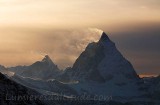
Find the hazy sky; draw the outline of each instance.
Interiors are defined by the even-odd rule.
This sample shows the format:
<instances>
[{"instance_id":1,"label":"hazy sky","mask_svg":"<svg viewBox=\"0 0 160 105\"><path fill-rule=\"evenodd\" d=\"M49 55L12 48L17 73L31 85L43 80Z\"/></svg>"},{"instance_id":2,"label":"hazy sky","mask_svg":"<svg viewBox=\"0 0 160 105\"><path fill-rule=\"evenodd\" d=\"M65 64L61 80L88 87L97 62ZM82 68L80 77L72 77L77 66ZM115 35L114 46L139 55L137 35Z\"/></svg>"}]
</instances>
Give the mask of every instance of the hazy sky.
<instances>
[{"instance_id":1,"label":"hazy sky","mask_svg":"<svg viewBox=\"0 0 160 105\"><path fill-rule=\"evenodd\" d=\"M67 67L72 65L75 60L84 49L87 44L92 41L97 41L100 35L100 34L96 29L100 29L106 32L112 40L116 43L117 47L127 59L131 61L136 70L140 74L160 74L160 64L159 66L160 58L160 0L0 0L0 64L7 66L22 65L27 65L31 64L36 61L42 59L44 54L49 54L55 63L61 68Z\"/></svg>"}]
</instances>

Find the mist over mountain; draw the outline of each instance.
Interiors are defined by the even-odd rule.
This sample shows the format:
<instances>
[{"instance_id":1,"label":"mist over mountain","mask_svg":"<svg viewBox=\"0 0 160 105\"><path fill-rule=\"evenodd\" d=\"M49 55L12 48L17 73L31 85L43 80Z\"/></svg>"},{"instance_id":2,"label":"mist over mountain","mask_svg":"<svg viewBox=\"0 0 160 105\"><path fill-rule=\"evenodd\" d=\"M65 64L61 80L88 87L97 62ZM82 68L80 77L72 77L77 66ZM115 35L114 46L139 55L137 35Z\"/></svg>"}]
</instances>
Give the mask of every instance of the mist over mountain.
<instances>
[{"instance_id":1,"label":"mist over mountain","mask_svg":"<svg viewBox=\"0 0 160 105\"><path fill-rule=\"evenodd\" d=\"M74 64L72 68L73 72L71 75L75 80L76 78L80 81L84 79L85 80L91 80L95 81L104 82L108 81L113 78L123 78L123 77L127 79L137 79L139 78L130 62L124 58L121 54L117 49L115 45L104 32L103 32L101 37L99 41L90 43L86 48L84 52L83 51Z\"/></svg>"},{"instance_id":2,"label":"mist over mountain","mask_svg":"<svg viewBox=\"0 0 160 105\"><path fill-rule=\"evenodd\" d=\"M28 88L34 89L34 90L43 95L52 95L65 97L67 99L71 98L72 99L78 99L77 97L83 96L85 94L90 96L89 98L84 100L80 102L74 101L76 103L84 104L85 101L87 105L93 105L88 102L92 100L98 103L98 105L102 105L105 103L109 104L109 102L117 102L122 105L128 103L127 105L144 105L154 103L153 105L157 105L160 103L159 100L160 99L158 94L160 93L159 86L159 81L160 83L159 77L153 78L140 78L137 74L134 68L130 62L118 51L115 45L107 35L107 34L103 32L98 42L89 43L85 50L82 52L73 65L73 67L68 67L63 71L58 68L56 64L50 59L49 55L47 55L40 61L38 61L29 66L19 66L8 68L3 67L5 66L0 66L0 70L13 72L14 74L12 76L8 76L10 79ZM94 100L95 95L96 96L110 97L110 100L103 99L97 100L99 101ZM63 105L64 100L60 100L60 105ZM73 103L69 105L74 105ZM118 103L114 104L110 104L116 105ZM57 103L54 105L58 105ZM102 103L98 102L101 101Z\"/></svg>"}]
</instances>

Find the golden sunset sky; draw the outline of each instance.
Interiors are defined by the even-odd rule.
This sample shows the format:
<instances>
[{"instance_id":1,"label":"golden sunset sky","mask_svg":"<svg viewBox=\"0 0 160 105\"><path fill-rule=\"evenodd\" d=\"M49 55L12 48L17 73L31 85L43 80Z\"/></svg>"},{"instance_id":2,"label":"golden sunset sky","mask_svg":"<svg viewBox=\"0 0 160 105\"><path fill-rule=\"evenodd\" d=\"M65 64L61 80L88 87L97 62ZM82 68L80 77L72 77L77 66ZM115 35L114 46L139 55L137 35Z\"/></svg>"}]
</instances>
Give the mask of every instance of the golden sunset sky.
<instances>
[{"instance_id":1,"label":"golden sunset sky","mask_svg":"<svg viewBox=\"0 0 160 105\"><path fill-rule=\"evenodd\" d=\"M159 66L160 58L160 47L159 49L160 43L158 39L160 39L160 0L0 0L0 64L6 66L25 65L29 65L38 60L41 60L45 54L48 54L53 60L60 68L64 68L72 65L75 60L84 49L88 43L93 41L97 41L100 36L98 29L105 31L112 40L116 43L117 47L122 53L133 65L139 74L158 74L160 71L160 64Z\"/></svg>"}]
</instances>

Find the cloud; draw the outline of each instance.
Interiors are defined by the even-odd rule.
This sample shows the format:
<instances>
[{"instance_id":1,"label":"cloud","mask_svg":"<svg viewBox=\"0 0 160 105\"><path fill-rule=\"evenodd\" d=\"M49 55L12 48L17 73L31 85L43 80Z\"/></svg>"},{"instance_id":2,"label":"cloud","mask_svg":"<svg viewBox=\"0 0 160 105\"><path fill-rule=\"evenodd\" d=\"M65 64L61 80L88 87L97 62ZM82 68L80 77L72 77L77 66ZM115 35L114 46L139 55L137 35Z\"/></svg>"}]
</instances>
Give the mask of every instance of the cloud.
<instances>
[{"instance_id":1,"label":"cloud","mask_svg":"<svg viewBox=\"0 0 160 105\"><path fill-rule=\"evenodd\" d=\"M160 52L160 41L159 43L160 35L160 30L159 32L160 23L156 22L134 22L130 23L125 23L113 26L108 26L103 25L99 26L100 30L96 28L76 29L78 28L70 29L56 29L51 27L47 28L47 27L42 28L28 27L30 28L24 27L17 27L12 28L7 27L6 30L3 26L0 31L1 32L0 37L1 37L0 42L0 64L3 64L7 66L18 65L29 65L38 60L41 60L45 54L48 54L52 59L61 69L72 65L79 55L84 50L88 43L95 41L98 41L103 30L109 35L110 39L114 41L117 47L122 53L134 66L138 73L142 74L144 73L153 74L158 73L160 68L159 64Z\"/></svg>"},{"instance_id":2,"label":"cloud","mask_svg":"<svg viewBox=\"0 0 160 105\"><path fill-rule=\"evenodd\" d=\"M67 30L59 29L61 30L47 29L41 29L41 30L34 28L36 29L30 29L24 28L26 29L21 28L21 30L15 29L14 28L9 30L17 34L14 34L8 33L8 30L5 34L5 38L0 40L6 40L5 42L1 41L1 45L0 48L2 51L0 52L4 52L3 56L0 57L4 61L1 60L0 63L3 64L8 65L31 64L31 63L36 61L42 59L43 56L47 54L52 58L55 63L59 65L60 68L64 68L68 66L71 66L76 59L85 48L87 44L94 41L98 41L98 38L99 40L101 34L99 29L93 28L86 29L72 30ZM7 54L9 54L15 57L7 57ZM7 40L14 40L14 41L6 43ZM4 48L2 45L4 45L5 44L9 47ZM12 36L12 37L9 36L13 35ZM2 34L1 37L3 36Z\"/></svg>"},{"instance_id":3,"label":"cloud","mask_svg":"<svg viewBox=\"0 0 160 105\"><path fill-rule=\"evenodd\" d=\"M159 21L160 17L160 8L159 6L160 2L157 0L141 0L137 1L129 0L80 0L82 1L76 0L59 0L61 1L53 0L3 0L4 3L0 4L1 15L0 22L1 22L0 26L8 25L31 26L37 26L52 25L55 27L67 27L65 28L72 27L77 27L77 26L81 27L85 26L90 27L96 26L93 27L97 27L96 25L109 24L119 24L119 22L142 20ZM141 9L141 7L148 7L145 9Z\"/></svg>"},{"instance_id":4,"label":"cloud","mask_svg":"<svg viewBox=\"0 0 160 105\"><path fill-rule=\"evenodd\" d=\"M95 30L88 29L85 29L81 30L65 30L49 32L46 34L39 35L39 39L38 42L42 44L40 45L38 44L33 42L32 46L33 45L37 46L34 48L36 49L43 52L47 52L53 59L58 65L59 63L60 68L64 68L73 64L76 59L85 48L86 47L88 43L95 41L99 41L97 40L99 39L101 34L98 31L97 33L97 29Z\"/></svg>"},{"instance_id":5,"label":"cloud","mask_svg":"<svg viewBox=\"0 0 160 105\"><path fill-rule=\"evenodd\" d=\"M1 30L0 49L1 54L0 59L0 64L3 64L7 66L18 65L29 65L38 60L41 60L45 54L48 54L52 59L61 69L70 66L72 66L74 62L87 45L89 43L94 41L98 41L103 30L108 34L111 40L115 42L117 47L122 53L133 65L139 74L143 74L145 73L150 74L154 74L159 72L159 68L160 48L159 49L160 44L159 40L160 30L159 32L160 23L152 22L147 23L145 22L138 22L134 23L127 23L121 24L114 26L109 27L107 26L103 26L99 27L102 31L96 28L76 29L55 29L51 27L49 28L39 28L29 27L31 28L23 27L19 27L9 28Z\"/></svg>"}]
</instances>

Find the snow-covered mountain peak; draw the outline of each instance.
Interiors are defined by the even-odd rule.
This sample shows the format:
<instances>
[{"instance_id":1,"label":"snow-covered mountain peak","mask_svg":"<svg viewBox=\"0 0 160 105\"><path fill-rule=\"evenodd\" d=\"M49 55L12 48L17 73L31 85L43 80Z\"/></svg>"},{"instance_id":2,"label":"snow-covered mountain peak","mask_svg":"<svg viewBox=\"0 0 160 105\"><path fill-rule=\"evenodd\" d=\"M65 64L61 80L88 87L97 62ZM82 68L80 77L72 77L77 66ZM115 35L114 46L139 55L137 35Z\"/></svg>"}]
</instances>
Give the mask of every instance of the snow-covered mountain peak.
<instances>
[{"instance_id":1,"label":"snow-covered mountain peak","mask_svg":"<svg viewBox=\"0 0 160 105\"><path fill-rule=\"evenodd\" d=\"M24 71L21 75L25 77L37 78L42 79L46 79L44 80L50 79L54 79L56 75L57 75L61 72L58 67L58 66L54 64L50 57L47 55L41 60L43 61L38 61L29 66L26 71Z\"/></svg>"},{"instance_id":2,"label":"snow-covered mountain peak","mask_svg":"<svg viewBox=\"0 0 160 105\"><path fill-rule=\"evenodd\" d=\"M74 64L71 71L72 71L71 75L73 76L73 79L80 81L95 81L99 83L102 83L110 81L116 81L118 85L119 84L130 81L131 80L139 79L139 78L134 69L131 63L126 59L123 56L118 50L115 45L115 43L111 41L107 35L103 32L99 41L90 43L86 48L85 51L83 51Z\"/></svg>"}]
</instances>

